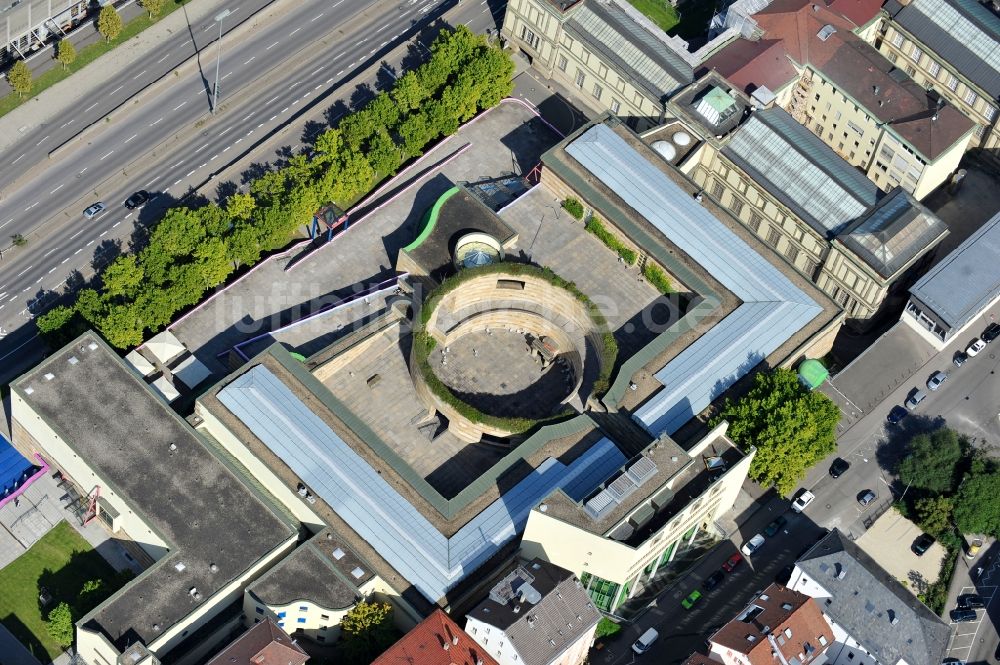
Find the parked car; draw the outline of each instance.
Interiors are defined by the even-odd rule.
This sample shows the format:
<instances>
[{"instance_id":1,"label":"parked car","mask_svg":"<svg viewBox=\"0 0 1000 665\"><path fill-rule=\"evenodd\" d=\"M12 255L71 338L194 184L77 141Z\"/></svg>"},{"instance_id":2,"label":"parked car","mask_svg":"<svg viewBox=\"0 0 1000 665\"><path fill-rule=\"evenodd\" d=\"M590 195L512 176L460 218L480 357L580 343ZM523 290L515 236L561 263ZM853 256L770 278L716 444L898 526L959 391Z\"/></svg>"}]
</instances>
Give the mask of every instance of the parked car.
<instances>
[{"instance_id":1,"label":"parked car","mask_svg":"<svg viewBox=\"0 0 1000 665\"><path fill-rule=\"evenodd\" d=\"M896 425L904 419L908 413L907 409L899 405L894 405L887 416L887 420L889 424Z\"/></svg>"},{"instance_id":2,"label":"parked car","mask_svg":"<svg viewBox=\"0 0 1000 665\"><path fill-rule=\"evenodd\" d=\"M970 357L974 357L986 347L986 343L982 340L976 337L969 345L966 350L966 354Z\"/></svg>"},{"instance_id":3,"label":"parked car","mask_svg":"<svg viewBox=\"0 0 1000 665\"><path fill-rule=\"evenodd\" d=\"M927 534L920 534L911 545L911 550L918 556L922 556L936 540L933 537Z\"/></svg>"},{"instance_id":4,"label":"parked car","mask_svg":"<svg viewBox=\"0 0 1000 665\"><path fill-rule=\"evenodd\" d=\"M968 355L964 351L958 350L960 351L956 351L953 357L953 364L957 367L961 367L968 359Z\"/></svg>"},{"instance_id":5,"label":"parked car","mask_svg":"<svg viewBox=\"0 0 1000 665\"><path fill-rule=\"evenodd\" d=\"M915 409L926 397L926 393L925 393L919 389L913 389L905 401L904 406L911 411Z\"/></svg>"},{"instance_id":6,"label":"parked car","mask_svg":"<svg viewBox=\"0 0 1000 665\"><path fill-rule=\"evenodd\" d=\"M981 609L985 607L984 599L979 594L964 594L957 597L957 605L960 608L973 609Z\"/></svg>"},{"instance_id":7,"label":"parked car","mask_svg":"<svg viewBox=\"0 0 1000 665\"><path fill-rule=\"evenodd\" d=\"M101 212L105 210L106 206L103 202L98 202L88 207L83 211L83 215L88 219L92 219L96 216Z\"/></svg>"},{"instance_id":8,"label":"parked car","mask_svg":"<svg viewBox=\"0 0 1000 665\"><path fill-rule=\"evenodd\" d=\"M702 596L701 592L697 590L693 590L681 603L683 608L689 610L699 601Z\"/></svg>"},{"instance_id":9,"label":"parked car","mask_svg":"<svg viewBox=\"0 0 1000 665\"><path fill-rule=\"evenodd\" d=\"M942 665L966 665L966 662L958 658L952 657L947 657L942 661Z\"/></svg>"},{"instance_id":10,"label":"parked car","mask_svg":"<svg viewBox=\"0 0 1000 665\"><path fill-rule=\"evenodd\" d=\"M950 617L953 623L972 622L977 620L977 612L972 609L955 608L950 613Z\"/></svg>"},{"instance_id":11,"label":"parked car","mask_svg":"<svg viewBox=\"0 0 1000 665\"><path fill-rule=\"evenodd\" d=\"M850 463L841 458L836 458L831 465L829 471L829 475L833 478L838 478L846 472L850 467Z\"/></svg>"},{"instance_id":12,"label":"parked car","mask_svg":"<svg viewBox=\"0 0 1000 665\"><path fill-rule=\"evenodd\" d=\"M981 336L983 342L990 343L998 337L1000 337L1000 324L995 322L991 322L982 333Z\"/></svg>"},{"instance_id":13,"label":"parked car","mask_svg":"<svg viewBox=\"0 0 1000 665\"><path fill-rule=\"evenodd\" d=\"M870 489L866 489L857 495L857 500L862 507L868 507L877 497L875 493Z\"/></svg>"},{"instance_id":14,"label":"parked car","mask_svg":"<svg viewBox=\"0 0 1000 665\"><path fill-rule=\"evenodd\" d=\"M716 571L705 579L702 584L702 588L706 591L711 591L720 585L725 579L725 574L721 571Z\"/></svg>"},{"instance_id":15,"label":"parked car","mask_svg":"<svg viewBox=\"0 0 1000 665\"><path fill-rule=\"evenodd\" d=\"M967 544L965 555L967 559L974 559L981 549L983 545L983 540L979 538L975 538Z\"/></svg>"},{"instance_id":16,"label":"parked car","mask_svg":"<svg viewBox=\"0 0 1000 665\"><path fill-rule=\"evenodd\" d=\"M150 196L148 192L144 190L140 190L135 192L126 199L123 204L126 208L131 210L142 206L150 200Z\"/></svg>"},{"instance_id":17,"label":"parked car","mask_svg":"<svg viewBox=\"0 0 1000 665\"><path fill-rule=\"evenodd\" d=\"M764 528L764 535L767 537L774 537L787 523L787 519L783 516L779 516Z\"/></svg>"},{"instance_id":18,"label":"parked car","mask_svg":"<svg viewBox=\"0 0 1000 665\"><path fill-rule=\"evenodd\" d=\"M658 633L654 628L649 628L634 642L631 648L637 655L641 655L649 650L658 637Z\"/></svg>"},{"instance_id":19,"label":"parked car","mask_svg":"<svg viewBox=\"0 0 1000 665\"><path fill-rule=\"evenodd\" d=\"M947 372L937 371L927 380L927 388L932 391L936 391L948 378Z\"/></svg>"},{"instance_id":20,"label":"parked car","mask_svg":"<svg viewBox=\"0 0 1000 665\"><path fill-rule=\"evenodd\" d=\"M739 553L734 553L727 561L722 564L722 570L731 573L742 563L743 559L742 555Z\"/></svg>"},{"instance_id":21,"label":"parked car","mask_svg":"<svg viewBox=\"0 0 1000 665\"><path fill-rule=\"evenodd\" d=\"M746 556L751 556L761 548L765 541L765 537L759 533L756 534L741 547L741 552Z\"/></svg>"},{"instance_id":22,"label":"parked car","mask_svg":"<svg viewBox=\"0 0 1000 665\"><path fill-rule=\"evenodd\" d=\"M815 499L815 495L810 490L802 490L796 499L792 503L791 507L794 512L800 513Z\"/></svg>"}]
</instances>

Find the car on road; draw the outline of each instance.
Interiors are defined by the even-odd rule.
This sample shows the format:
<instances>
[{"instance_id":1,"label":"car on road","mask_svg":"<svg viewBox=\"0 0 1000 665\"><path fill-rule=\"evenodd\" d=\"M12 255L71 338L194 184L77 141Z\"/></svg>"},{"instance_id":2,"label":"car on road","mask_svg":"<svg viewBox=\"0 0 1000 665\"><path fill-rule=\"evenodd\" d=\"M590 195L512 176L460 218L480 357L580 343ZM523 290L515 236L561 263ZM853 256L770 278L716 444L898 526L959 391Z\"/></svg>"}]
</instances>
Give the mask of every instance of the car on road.
<instances>
[{"instance_id":1,"label":"car on road","mask_svg":"<svg viewBox=\"0 0 1000 665\"><path fill-rule=\"evenodd\" d=\"M140 190L135 192L126 199L123 204L125 208L132 210L142 206L150 200L150 196L148 192L144 190Z\"/></svg>"},{"instance_id":2,"label":"car on road","mask_svg":"<svg viewBox=\"0 0 1000 665\"><path fill-rule=\"evenodd\" d=\"M792 503L791 507L796 513L800 513L815 499L815 495L810 490L803 490Z\"/></svg>"},{"instance_id":3,"label":"car on road","mask_svg":"<svg viewBox=\"0 0 1000 665\"><path fill-rule=\"evenodd\" d=\"M958 608L951 610L950 615L952 622L957 623L972 622L977 620L977 613L974 609L961 608Z\"/></svg>"},{"instance_id":4,"label":"car on road","mask_svg":"<svg viewBox=\"0 0 1000 665\"><path fill-rule=\"evenodd\" d=\"M838 478L846 472L850 467L850 463L843 459L838 457L832 463L829 470L829 475L833 478Z\"/></svg>"},{"instance_id":5,"label":"car on road","mask_svg":"<svg viewBox=\"0 0 1000 665\"><path fill-rule=\"evenodd\" d=\"M877 497L873 490L869 489L866 489L858 494L857 499L858 503L863 507L868 507Z\"/></svg>"},{"instance_id":6,"label":"car on road","mask_svg":"<svg viewBox=\"0 0 1000 665\"><path fill-rule=\"evenodd\" d=\"M899 405L894 405L887 416L887 421L889 424L896 425L900 423L905 418L908 413L907 409Z\"/></svg>"},{"instance_id":7,"label":"car on road","mask_svg":"<svg viewBox=\"0 0 1000 665\"><path fill-rule=\"evenodd\" d=\"M787 523L787 519L783 516L779 516L767 525L764 530L764 535L767 537L774 537Z\"/></svg>"},{"instance_id":8,"label":"car on road","mask_svg":"<svg viewBox=\"0 0 1000 665\"><path fill-rule=\"evenodd\" d=\"M911 546L911 550L918 556L922 556L930 547L935 541L933 537L927 534L922 534L914 540Z\"/></svg>"},{"instance_id":9,"label":"car on road","mask_svg":"<svg viewBox=\"0 0 1000 665\"><path fill-rule=\"evenodd\" d=\"M765 541L765 537L760 533L756 534L741 547L741 552L746 556L751 556L757 552L761 548Z\"/></svg>"},{"instance_id":10,"label":"car on road","mask_svg":"<svg viewBox=\"0 0 1000 665\"><path fill-rule=\"evenodd\" d=\"M966 350L966 353L970 358L976 356L980 352L986 347L986 343L982 340L976 337L969 345Z\"/></svg>"},{"instance_id":11,"label":"car on road","mask_svg":"<svg viewBox=\"0 0 1000 665\"><path fill-rule=\"evenodd\" d=\"M699 601L702 596L701 592L697 590L693 590L686 598L682 600L681 604L683 608L689 610Z\"/></svg>"},{"instance_id":12,"label":"car on road","mask_svg":"<svg viewBox=\"0 0 1000 665\"><path fill-rule=\"evenodd\" d=\"M972 609L981 609L986 607L983 599L979 594L963 594L957 597L957 605L959 608Z\"/></svg>"},{"instance_id":13,"label":"car on road","mask_svg":"<svg viewBox=\"0 0 1000 665\"><path fill-rule=\"evenodd\" d=\"M905 401L904 406L911 411L915 409L926 397L926 393L919 389L914 388Z\"/></svg>"},{"instance_id":14,"label":"car on road","mask_svg":"<svg viewBox=\"0 0 1000 665\"><path fill-rule=\"evenodd\" d=\"M968 359L968 355L964 351L958 350L960 351L956 351L953 357L953 364L957 367L961 367Z\"/></svg>"},{"instance_id":15,"label":"car on road","mask_svg":"<svg viewBox=\"0 0 1000 665\"><path fill-rule=\"evenodd\" d=\"M83 215L88 219L92 219L107 208L103 202L97 202L86 208L83 212Z\"/></svg>"},{"instance_id":16,"label":"car on road","mask_svg":"<svg viewBox=\"0 0 1000 665\"><path fill-rule=\"evenodd\" d=\"M722 564L722 570L731 573L742 563L743 559L742 555L739 553L734 553L727 561Z\"/></svg>"},{"instance_id":17,"label":"car on road","mask_svg":"<svg viewBox=\"0 0 1000 665\"><path fill-rule=\"evenodd\" d=\"M1000 324L992 321L981 334L981 339L988 344L1000 336Z\"/></svg>"},{"instance_id":18,"label":"car on road","mask_svg":"<svg viewBox=\"0 0 1000 665\"><path fill-rule=\"evenodd\" d=\"M949 657L942 660L942 665L966 665L966 662L958 658L953 657Z\"/></svg>"},{"instance_id":19,"label":"car on road","mask_svg":"<svg viewBox=\"0 0 1000 665\"><path fill-rule=\"evenodd\" d=\"M711 591L720 585L725 579L725 574L721 571L716 571L703 581L702 588L706 591Z\"/></svg>"},{"instance_id":20,"label":"car on road","mask_svg":"<svg viewBox=\"0 0 1000 665\"><path fill-rule=\"evenodd\" d=\"M927 388L932 391L936 391L948 378L947 372L937 371L927 380Z\"/></svg>"},{"instance_id":21,"label":"car on road","mask_svg":"<svg viewBox=\"0 0 1000 665\"><path fill-rule=\"evenodd\" d=\"M649 650L658 637L658 633L654 628L649 628L634 642L631 648L637 655L641 655Z\"/></svg>"}]
</instances>

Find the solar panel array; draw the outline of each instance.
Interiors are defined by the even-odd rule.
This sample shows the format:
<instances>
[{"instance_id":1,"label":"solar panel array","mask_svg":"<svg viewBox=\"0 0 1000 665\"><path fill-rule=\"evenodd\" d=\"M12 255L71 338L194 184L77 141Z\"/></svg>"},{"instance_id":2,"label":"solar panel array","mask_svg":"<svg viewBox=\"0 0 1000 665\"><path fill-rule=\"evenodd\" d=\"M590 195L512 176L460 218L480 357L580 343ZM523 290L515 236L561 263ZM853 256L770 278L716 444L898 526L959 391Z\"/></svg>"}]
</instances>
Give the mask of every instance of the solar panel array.
<instances>
[{"instance_id":1,"label":"solar panel array","mask_svg":"<svg viewBox=\"0 0 1000 665\"><path fill-rule=\"evenodd\" d=\"M448 589L494 554L499 547L522 531L532 508L556 488L571 486L578 491L590 478L606 478L627 460L611 441L604 438L567 466L551 457L448 539L399 493L382 476L266 367L259 365L235 379L218 393L218 399L361 537L433 603L445 595Z\"/></svg>"},{"instance_id":2,"label":"solar panel array","mask_svg":"<svg viewBox=\"0 0 1000 665\"><path fill-rule=\"evenodd\" d=\"M853 168L811 132L793 119L782 109L777 107L755 113L735 132L723 152L745 167L775 195L819 230L828 235L836 235L849 223L863 214L868 207L876 202L877 188L873 183Z\"/></svg>"},{"instance_id":3,"label":"solar panel array","mask_svg":"<svg viewBox=\"0 0 1000 665\"><path fill-rule=\"evenodd\" d=\"M633 415L651 434L673 433L693 415L708 406L712 400L780 346L822 311L821 307L762 256L608 126L597 123L566 147L566 151L594 176L744 303L657 372L656 378L664 387Z\"/></svg>"},{"instance_id":4,"label":"solar panel array","mask_svg":"<svg viewBox=\"0 0 1000 665\"><path fill-rule=\"evenodd\" d=\"M655 462L643 455L623 473L585 503L585 508L590 515L596 518L602 517L629 496L643 484L656 475L658 468Z\"/></svg>"}]
</instances>

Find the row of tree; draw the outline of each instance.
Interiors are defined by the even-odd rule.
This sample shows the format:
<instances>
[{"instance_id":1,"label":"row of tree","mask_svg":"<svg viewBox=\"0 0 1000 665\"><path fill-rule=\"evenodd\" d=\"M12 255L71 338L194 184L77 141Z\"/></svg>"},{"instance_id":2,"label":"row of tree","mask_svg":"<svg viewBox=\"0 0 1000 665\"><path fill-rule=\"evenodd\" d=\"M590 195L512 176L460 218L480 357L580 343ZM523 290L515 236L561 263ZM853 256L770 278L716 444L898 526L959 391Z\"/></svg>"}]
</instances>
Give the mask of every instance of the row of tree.
<instances>
[{"instance_id":1,"label":"row of tree","mask_svg":"<svg viewBox=\"0 0 1000 665\"><path fill-rule=\"evenodd\" d=\"M221 205L209 204L198 207L177 206L169 209L132 253L115 258L89 288L79 290L74 303L56 307L37 319L38 328L54 345L61 345L89 326L99 331L113 346L124 349L140 344L147 332L156 332L169 324L177 312L200 301L206 292L224 282L235 270L256 263L265 253L285 246L299 228L310 222L315 211L332 201L344 207L372 188L378 180L394 173L403 162L419 155L433 140L452 133L479 111L494 106L512 91L513 64L507 54L462 26L453 31L443 31L431 45L429 61L399 77L390 91L382 93L317 138L312 155L296 154L281 168L267 172L252 183L248 193L235 193Z\"/></svg>"}]
</instances>

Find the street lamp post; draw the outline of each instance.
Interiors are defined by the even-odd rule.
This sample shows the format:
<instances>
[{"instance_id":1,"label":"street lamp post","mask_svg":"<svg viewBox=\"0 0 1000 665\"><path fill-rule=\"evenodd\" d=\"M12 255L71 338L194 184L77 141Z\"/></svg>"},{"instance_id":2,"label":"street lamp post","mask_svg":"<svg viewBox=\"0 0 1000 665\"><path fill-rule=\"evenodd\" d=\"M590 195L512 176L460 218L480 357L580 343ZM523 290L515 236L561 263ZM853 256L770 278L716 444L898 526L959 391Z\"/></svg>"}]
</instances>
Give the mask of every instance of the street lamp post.
<instances>
[{"instance_id":1,"label":"street lamp post","mask_svg":"<svg viewBox=\"0 0 1000 665\"><path fill-rule=\"evenodd\" d=\"M216 73L212 107L211 110L213 114L217 111L219 87L219 70L221 61L222 43L222 26L223 20L232 12L228 9L215 16L215 20L219 25L218 49Z\"/></svg>"}]
</instances>

